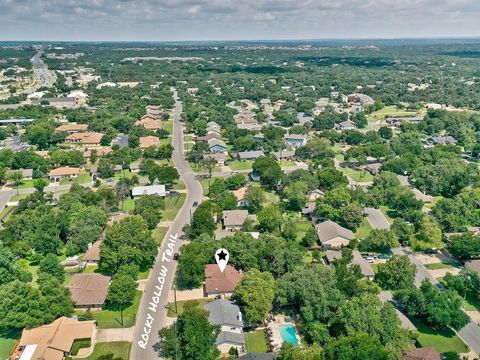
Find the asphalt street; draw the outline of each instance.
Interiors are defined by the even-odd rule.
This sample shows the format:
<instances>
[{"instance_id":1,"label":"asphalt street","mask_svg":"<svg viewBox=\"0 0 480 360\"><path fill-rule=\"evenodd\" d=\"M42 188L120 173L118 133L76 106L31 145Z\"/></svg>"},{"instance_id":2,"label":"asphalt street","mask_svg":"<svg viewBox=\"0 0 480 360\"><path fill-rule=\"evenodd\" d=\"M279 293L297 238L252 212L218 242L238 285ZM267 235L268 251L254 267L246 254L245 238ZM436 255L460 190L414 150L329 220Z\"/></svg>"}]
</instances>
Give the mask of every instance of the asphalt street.
<instances>
[{"instance_id":1,"label":"asphalt street","mask_svg":"<svg viewBox=\"0 0 480 360\"><path fill-rule=\"evenodd\" d=\"M173 159L187 190L186 200L169 229L161 246L153 268L147 281L146 287L140 305L136 320L130 357L133 360L149 360L160 359L154 346L158 341L158 332L165 324L167 312L165 306L168 301L168 294L172 287L177 262L172 259L172 255L179 250L184 241L180 239L183 226L190 222L190 217L193 210L193 202L201 203L202 197L202 188L184 157L183 148L183 128L180 118L182 111L182 105L178 98L177 93L174 89L174 97L176 101L174 115L173 144L174 148Z\"/></svg>"}]
</instances>

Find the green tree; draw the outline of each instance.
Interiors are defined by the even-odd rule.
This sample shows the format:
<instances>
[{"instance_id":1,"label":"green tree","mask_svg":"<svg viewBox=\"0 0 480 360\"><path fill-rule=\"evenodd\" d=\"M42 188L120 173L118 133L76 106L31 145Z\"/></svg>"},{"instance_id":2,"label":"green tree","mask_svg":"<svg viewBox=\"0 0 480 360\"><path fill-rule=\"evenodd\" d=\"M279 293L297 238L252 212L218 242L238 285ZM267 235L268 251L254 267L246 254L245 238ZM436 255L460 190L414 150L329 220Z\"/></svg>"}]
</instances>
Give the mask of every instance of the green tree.
<instances>
[{"instance_id":1,"label":"green tree","mask_svg":"<svg viewBox=\"0 0 480 360\"><path fill-rule=\"evenodd\" d=\"M159 356L166 358L174 358L180 360L216 360L220 354L215 345L216 338L220 331L220 326L216 325L210 325L207 318L208 314L205 310L197 308L197 304L186 305L183 313L179 315L175 323L159 331L160 339L158 345L158 349Z\"/></svg>"},{"instance_id":2,"label":"green tree","mask_svg":"<svg viewBox=\"0 0 480 360\"><path fill-rule=\"evenodd\" d=\"M100 247L100 267L107 272L114 273L123 265L130 264L135 264L144 269L150 267L157 252L157 246L144 220L139 216L130 216L113 225L106 230L104 238Z\"/></svg>"},{"instance_id":3,"label":"green tree","mask_svg":"<svg viewBox=\"0 0 480 360\"><path fill-rule=\"evenodd\" d=\"M237 299L245 315L247 321L249 325L254 325L263 323L271 310L274 298L275 282L271 273L263 272L263 273L256 269L251 269L245 273L243 278L239 285L235 288L234 298Z\"/></svg>"},{"instance_id":4,"label":"green tree","mask_svg":"<svg viewBox=\"0 0 480 360\"><path fill-rule=\"evenodd\" d=\"M107 300L109 304L112 309L119 310L121 314L121 321L122 327L124 323L123 316L123 311L127 308L132 304L135 297L136 293L137 286L136 279L130 275L126 274L120 274L113 277L107 296ZM120 273L121 267L119 271Z\"/></svg>"},{"instance_id":5,"label":"green tree","mask_svg":"<svg viewBox=\"0 0 480 360\"><path fill-rule=\"evenodd\" d=\"M365 333L357 333L352 336L343 336L327 344L327 345L324 349L324 356L325 360L348 360L352 359L361 360L377 360L392 359L391 355L385 348L377 336L370 336Z\"/></svg>"},{"instance_id":6,"label":"green tree","mask_svg":"<svg viewBox=\"0 0 480 360\"><path fill-rule=\"evenodd\" d=\"M462 261L479 258L480 256L480 237L475 236L471 233L465 233L465 234L454 236L451 238L447 246L449 252L456 258Z\"/></svg>"},{"instance_id":7,"label":"green tree","mask_svg":"<svg viewBox=\"0 0 480 360\"><path fill-rule=\"evenodd\" d=\"M247 200L249 209L253 212L256 212L261 209L262 204L266 201L266 197L265 193L260 186L256 186L252 185L247 188L245 195L245 199Z\"/></svg>"},{"instance_id":8,"label":"green tree","mask_svg":"<svg viewBox=\"0 0 480 360\"><path fill-rule=\"evenodd\" d=\"M280 166L276 160L271 157L261 157L256 159L252 165L252 171L259 175L261 183L267 186L271 187L275 187L279 183L281 179L283 174Z\"/></svg>"},{"instance_id":9,"label":"green tree","mask_svg":"<svg viewBox=\"0 0 480 360\"><path fill-rule=\"evenodd\" d=\"M374 229L369 233L365 239L361 242L360 247L363 250L377 252L385 253L389 251L393 247L397 247L400 245L396 236L394 232L392 231L381 229Z\"/></svg>"},{"instance_id":10,"label":"green tree","mask_svg":"<svg viewBox=\"0 0 480 360\"><path fill-rule=\"evenodd\" d=\"M408 288L413 286L416 272L416 268L414 264L412 264L407 256L394 255L384 264L379 265L375 280L379 283L382 288L395 290Z\"/></svg>"},{"instance_id":11,"label":"green tree","mask_svg":"<svg viewBox=\"0 0 480 360\"><path fill-rule=\"evenodd\" d=\"M48 254L40 261L39 268L39 274L47 274L55 278L62 284L65 278L64 268L60 263L57 257L53 254Z\"/></svg>"},{"instance_id":12,"label":"green tree","mask_svg":"<svg viewBox=\"0 0 480 360\"><path fill-rule=\"evenodd\" d=\"M260 228L264 231L271 232L279 229L282 223L282 215L280 211L277 206L273 205L268 205L259 211L257 216Z\"/></svg>"},{"instance_id":13,"label":"green tree","mask_svg":"<svg viewBox=\"0 0 480 360\"><path fill-rule=\"evenodd\" d=\"M308 189L307 185L300 181L296 181L290 185L286 188L285 193L287 197L289 206L290 209L296 211L301 211L305 205L307 198L306 194Z\"/></svg>"},{"instance_id":14,"label":"green tree","mask_svg":"<svg viewBox=\"0 0 480 360\"><path fill-rule=\"evenodd\" d=\"M21 171L13 171L9 174L8 175L8 179L12 184L15 189L16 189L18 195L18 186L20 186L22 184L23 176Z\"/></svg>"}]
</instances>

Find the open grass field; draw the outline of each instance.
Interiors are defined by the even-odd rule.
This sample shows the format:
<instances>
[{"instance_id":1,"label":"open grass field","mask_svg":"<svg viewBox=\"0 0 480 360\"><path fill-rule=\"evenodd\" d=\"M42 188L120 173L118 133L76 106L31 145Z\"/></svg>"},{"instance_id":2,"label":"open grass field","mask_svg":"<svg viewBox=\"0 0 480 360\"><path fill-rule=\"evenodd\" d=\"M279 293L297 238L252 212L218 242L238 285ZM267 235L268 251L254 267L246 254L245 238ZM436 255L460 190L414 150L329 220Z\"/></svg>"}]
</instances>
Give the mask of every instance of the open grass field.
<instances>
[{"instance_id":1,"label":"open grass field","mask_svg":"<svg viewBox=\"0 0 480 360\"><path fill-rule=\"evenodd\" d=\"M231 160L233 161L228 161L228 165L233 171L246 170L251 170L252 168L253 161L247 161Z\"/></svg>"},{"instance_id":2,"label":"open grass field","mask_svg":"<svg viewBox=\"0 0 480 360\"><path fill-rule=\"evenodd\" d=\"M468 351L468 347L464 343L452 330L438 331L432 329L427 327L418 321L412 320L412 321L417 328L419 335L418 342L424 347L433 347L441 353L450 351L454 351L459 353L463 353Z\"/></svg>"},{"instance_id":3,"label":"open grass field","mask_svg":"<svg viewBox=\"0 0 480 360\"><path fill-rule=\"evenodd\" d=\"M178 315L182 315L185 304L195 302L199 303L197 307L202 308L207 303L213 301L213 299L209 298L201 298L203 299L193 300L181 301L177 301L177 311ZM177 316L173 310L175 310L175 304L173 303L169 303L168 306L168 311L167 316L170 317L177 317Z\"/></svg>"},{"instance_id":4,"label":"open grass field","mask_svg":"<svg viewBox=\"0 0 480 360\"><path fill-rule=\"evenodd\" d=\"M11 338L0 338L0 359L2 360L7 359L14 347L17 341L17 339Z\"/></svg>"},{"instance_id":5,"label":"open grass field","mask_svg":"<svg viewBox=\"0 0 480 360\"><path fill-rule=\"evenodd\" d=\"M371 122L389 117L412 117L419 116L425 113L423 109L417 112L413 111L409 111L401 109L398 109L398 107L393 105L394 106L386 106L382 109L378 111L372 113L367 116L368 121Z\"/></svg>"},{"instance_id":6,"label":"open grass field","mask_svg":"<svg viewBox=\"0 0 480 360\"><path fill-rule=\"evenodd\" d=\"M185 200L186 196L186 194L181 194L177 197L169 198L168 196L165 200L165 209L161 211L162 214L161 221L171 221L175 219L176 215L182 206Z\"/></svg>"},{"instance_id":7,"label":"open grass field","mask_svg":"<svg viewBox=\"0 0 480 360\"><path fill-rule=\"evenodd\" d=\"M60 185L66 185L74 183L83 184L88 183L92 181L92 178L90 174L85 172L81 172L78 177L73 179L63 179L60 181Z\"/></svg>"},{"instance_id":8,"label":"open grass field","mask_svg":"<svg viewBox=\"0 0 480 360\"><path fill-rule=\"evenodd\" d=\"M268 346L265 331L261 330L253 332L245 333L245 336L247 353L253 352L260 353L266 353L268 350Z\"/></svg>"},{"instance_id":9,"label":"open grass field","mask_svg":"<svg viewBox=\"0 0 480 360\"><path fill-rule=\"evenodd\" d=\"M357 182L366 182L373 181L374 178L372 174L371 174L367 171L361 170L357 170L349 168L341 167L340 170L345 174L351 178L353 180Z\"/></svg>"},{"instance_id":10,"label":"open grass field","mask_svg":"<svg viewBox=\"0 0 480 360\"><path fill-rule=\"evenodd\" d=\"M371 232L372 228L370 224L366 218L364 218L362 223L360 227L357 230L355 234L356 236L356 238L364 238Z\"/></svg>"},{"instance_id":11,"label":"open grass field","mask_svg":"<svg viewBox=\"0 0 480 360\"><path fill-rule=\"evenodd\" d=\"M96 312L91 313L93 319L97 321L97 326L102 329L109 328L120 328L125 327L125 328L133 326L135 324L135 320L142 293L141 291L137 291L136 295L132 304L132 305L123 311L123 316L124 322L122 327L121 320L121 316L120 311L104 310Z\"/></svg>"},{"instance_id":12,"label":"open grass field","mask_svg":"<svg viewBox=\"0 0 480 360\"><path fill-rule=\"evenodd\" d=\"M129 358L131 343L129 342L111 342L107 343L97 343L94 348L93 353L89 356L82 359L87 360L91 360L106 359L117 360L119 359L124 360L128 360Z\"/></svg>"},{"instance_id":13,"label":"open grass field","mask_svg":"<svg viewBox=\"0 0 480 360\"><path fill-rule=\"evenodd\" d=\"M17 195L13 195L10 199L10 201L15 202L15 201L19 201L26 198L29 194L19 194Z\"/></svg>"}]
</instances>

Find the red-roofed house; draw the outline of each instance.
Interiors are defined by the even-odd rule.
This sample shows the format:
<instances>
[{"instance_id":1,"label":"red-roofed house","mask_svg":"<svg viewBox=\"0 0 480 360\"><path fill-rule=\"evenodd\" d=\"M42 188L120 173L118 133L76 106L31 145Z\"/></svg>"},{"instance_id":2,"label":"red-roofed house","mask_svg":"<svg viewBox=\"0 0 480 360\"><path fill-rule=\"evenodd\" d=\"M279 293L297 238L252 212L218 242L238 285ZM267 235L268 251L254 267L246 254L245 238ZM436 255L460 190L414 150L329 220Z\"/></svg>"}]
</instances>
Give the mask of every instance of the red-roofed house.
<instances>
[{"instance_id":1,"label":"red-roofed house","mask_svg":"<svg viewBox=\"0 0 480 360\"><path fill-rule=\"evenodd\" d=\"M243 279L244 273L241 271L236 270L233 266L227 265L224 271L225 272L221 272L217 264L207 264L204 269L205 275L205 282L204 289L206 296L214 296L220 294L227 295L231 295L234 291L238 283Z\"/></svg>"}]
</instances>

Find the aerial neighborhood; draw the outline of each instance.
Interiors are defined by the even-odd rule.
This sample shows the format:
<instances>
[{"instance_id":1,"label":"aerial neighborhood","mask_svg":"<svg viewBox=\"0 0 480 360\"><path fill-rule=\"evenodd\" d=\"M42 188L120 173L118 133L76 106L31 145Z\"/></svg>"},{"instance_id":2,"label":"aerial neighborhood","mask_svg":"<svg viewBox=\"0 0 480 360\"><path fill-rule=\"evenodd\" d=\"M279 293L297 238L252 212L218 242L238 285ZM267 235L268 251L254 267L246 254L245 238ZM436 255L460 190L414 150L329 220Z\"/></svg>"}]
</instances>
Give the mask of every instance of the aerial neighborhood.
<instances>
[{"instance_id":1,"label":"aerial neighborhood","mask_svg":"<svg viewBox=\"0 0 480 360\"><path fill-rule=\"evenodd\" d=\"M480 347L480 58L462 56L478 49L477 44L416 44L408 48L380 43L368 47L356 42L349 46L275 42L262 44L185 45L121 43L109 44L84 43L0 44L0 356L0 360L122 359L359 360L400 360L479 359ZM215 255L218 249L229 251L224 269Z\"/></svg>"}]
</instances>

